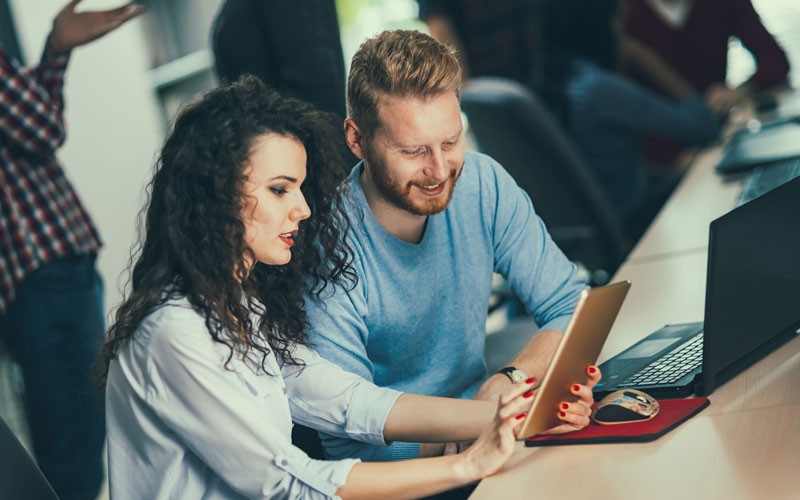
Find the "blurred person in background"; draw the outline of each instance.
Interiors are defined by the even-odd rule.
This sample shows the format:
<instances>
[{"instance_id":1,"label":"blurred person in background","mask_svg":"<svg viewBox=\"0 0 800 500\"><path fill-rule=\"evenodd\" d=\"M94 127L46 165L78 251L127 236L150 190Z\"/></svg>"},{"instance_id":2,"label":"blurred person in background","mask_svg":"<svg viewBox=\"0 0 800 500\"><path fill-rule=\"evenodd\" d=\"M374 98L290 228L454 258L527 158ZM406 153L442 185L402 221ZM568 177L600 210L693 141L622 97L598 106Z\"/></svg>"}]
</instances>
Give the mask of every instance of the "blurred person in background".
<instances>
[{"instance_id":1,"label":"blurred person in background","mask_svg":"<svg viewBox=\"0 0 800 500\"><path fill-rule=\"evenodd\" d=\"M218 77L223 81L232 82L247 73L257 76L268 86L284 94L312 103L319 109L336 114L343 121L345 117L345 73L338 19L334 0L226 0L219 12L212 29L212 39Z\"/></svg>"},{"instance_id":2,"label":"blurred person in background","mask_svg":"<svg viewBox=\"0 0 800 500\"><path fill-rule=\"evenodd\" d=\"M659 57L668 65L698 94L704 97L717 114L724 116L744 98L786 83L789 70L789 63L785 53L763 24L750 0L623 0L621 30L627 37L640 43ZM726 82L729 42L735 36L752 55L756 66L754 74L740 85L732 86ZM670 165L676 160L681 148L676 142L661 135L647 142L647 155L662 165ZM660 91L663 87L663 79L634 63L625 71L642 84Z\"/></svg>"},{"instance_id":3,"label":"blurred person in background","mask_svg":"<svg viewBox=\"0 0 800 500\"><path fill-rule=\"evenodd\" d=\"M641 234L666 198L675 179L661 180L649 177L642 154L642 139L645 133L657 133L687 144L704 144L716 138L719 132L719 121L713 110L701 96L684 86L682 92L666 98L617 74L620 47L617 26L618 5L616 0L547 0L544 5L542 21L542 79L537 86L540 93L571 135L587 163L591 166L634 240Z\"/></svg>"},{"instance_id":4,"label":"blurred person in background","mask_svg":"<svg viewBox=\"0 0 800 500\"><path fill-rule=\"evenodd\" d=\"M462 69L462 80L480 76L498 76L508 78L529 86L537 42L536 33L536 17L539 0L497 0L490 2L470 0L418 0L420 19L425 22L432 36L441 42L451 45L456 49Z\"/></svg>"},{"instance_id":5,"label":"blurred person in background","mask_svg":"<svg viewBox=\"0 0 800 500\"><path fill-rule=\"evenodd\" d=\"M79 1L72 1L56 15L38 66L23 68L0 49L0 282L0 337L14 361L20 365L25 388L24 403L35 456L41 469L61 499L94 499L102 488L105 427L102 407L94 398L90 380L90 368L98 354L105 330L102 283L94 263L101 244L98 232L55 155L65 139L63 88L65 73L72 49L105 35L143 12L144 8L130 4L106 11L77 11Z\"/></svg>"}]
</instances>

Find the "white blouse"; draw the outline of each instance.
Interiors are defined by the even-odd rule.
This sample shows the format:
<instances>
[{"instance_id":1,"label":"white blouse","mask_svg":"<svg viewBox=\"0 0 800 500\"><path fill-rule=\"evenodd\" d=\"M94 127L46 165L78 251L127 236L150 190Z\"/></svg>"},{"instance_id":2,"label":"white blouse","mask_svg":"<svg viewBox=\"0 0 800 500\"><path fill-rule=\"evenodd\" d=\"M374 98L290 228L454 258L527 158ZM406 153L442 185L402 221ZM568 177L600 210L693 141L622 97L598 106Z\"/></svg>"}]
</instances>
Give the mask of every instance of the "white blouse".
<instances>
[{"instance_id":1,"label":"white blouse","mask_svg":"<svg viewBox=\"0 0 800 500\"><path fill-rule=\"evenodd\" d=\"M291 443L292 420L327 433L384 446L383 429L387 417L400 393L391 389L381 388L324 360L308 348L297 346L293 357L304 360L307 367L281 366L272 351L265 359L266 374L261 368L261 354L256 352L244 359L234 356L224 368L229 352L228 346L213 341L200 314L185 300L173 300L148 315L128 342L124 343L110 366L106 394L110 494L112 498L135 499L200 498L206 499L255 498L334 498L357 460L325 461L313 460Z\"/></svg>"}]
</instances>

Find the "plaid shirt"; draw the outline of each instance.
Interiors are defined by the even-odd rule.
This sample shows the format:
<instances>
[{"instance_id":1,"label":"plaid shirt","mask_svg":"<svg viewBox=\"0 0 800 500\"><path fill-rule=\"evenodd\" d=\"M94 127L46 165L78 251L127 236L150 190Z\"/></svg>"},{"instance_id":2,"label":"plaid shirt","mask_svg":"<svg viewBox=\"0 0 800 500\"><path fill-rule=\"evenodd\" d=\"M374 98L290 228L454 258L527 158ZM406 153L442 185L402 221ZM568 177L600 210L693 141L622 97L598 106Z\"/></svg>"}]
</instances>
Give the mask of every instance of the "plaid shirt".
<instances>
[{"instance_id":1,"label":"plaid shirt","mask_svg":"<svg viewBox=\"0 0 800 500\"><path fill-rule=\"evenodd\" d=\"M70 55L53 52L47 44L38 67L25 69L0 49L0 314L4 313L15 296L15 288L28 274L54 259L70 256L84 255L97 252L101 245L98 233L56 158L55 152L65 140L65 128L63 118L63 79Z\"/></svg>"}]
</instances>

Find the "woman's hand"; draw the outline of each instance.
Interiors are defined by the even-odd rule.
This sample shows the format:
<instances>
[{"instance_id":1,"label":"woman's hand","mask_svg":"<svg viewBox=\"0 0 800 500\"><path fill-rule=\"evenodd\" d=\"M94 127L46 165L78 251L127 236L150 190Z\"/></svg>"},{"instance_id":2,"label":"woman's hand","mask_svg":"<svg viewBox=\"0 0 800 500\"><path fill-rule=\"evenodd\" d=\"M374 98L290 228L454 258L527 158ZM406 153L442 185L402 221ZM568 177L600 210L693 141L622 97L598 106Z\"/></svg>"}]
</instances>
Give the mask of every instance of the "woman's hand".
<instances>
[{"instance_id":1,"label":"woman's hand","mask_svg":"<svg viewBox=\"0 0 800 500\"><path fill-rule=\"evenodd\" d=\"M497 410L491 424L466 451L458 456L461 460L462 472L469 481L475 481L495 472L505 463L512 453L515 447L516 437L524 420L526 413L532 402L534 377L527 380L513 385L503 392L498 401Z\"/></svg>"},{"instance_id":2,"label":"woman's hand","mask_svg":"<svg viewBox=\"0 0 800 500\"><path fill-rule=\"evenodd\" d=\"M602 378L599 368L593 365L586 368L588 379L585 385L575 383L571 386L570 391L577 397L577 401L564 401L559 404L558 413L558 418L565 423L541 433L544 435L549 434L558 434L570 432L582 429L589 425L594 401L593 396L592 389Z\"/></svg>"}]
</instances>

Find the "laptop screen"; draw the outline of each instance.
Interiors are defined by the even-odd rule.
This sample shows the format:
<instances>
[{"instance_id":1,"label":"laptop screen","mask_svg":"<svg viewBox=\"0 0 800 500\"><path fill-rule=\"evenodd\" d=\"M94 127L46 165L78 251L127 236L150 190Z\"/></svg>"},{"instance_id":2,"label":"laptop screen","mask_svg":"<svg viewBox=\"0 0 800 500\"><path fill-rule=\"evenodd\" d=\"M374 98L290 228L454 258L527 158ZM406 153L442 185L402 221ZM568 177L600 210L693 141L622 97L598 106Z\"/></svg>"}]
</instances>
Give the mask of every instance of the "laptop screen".
<instances>
[{"instance_id":1,"label":"laptop screen","mask_svg":"<svg viewBox=\"0 0 800 500\"><path fill-rule=\"evenodd\" d=\"M709 394L718 386L737 374L785 341L790 339L800 331L800 177L783 185L711 222L705 314L705 333L703 359L703 381L698 393Z\"/></svg>"}]
</instances>

